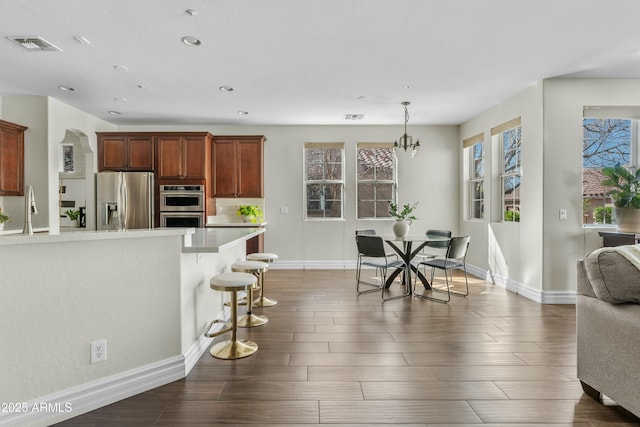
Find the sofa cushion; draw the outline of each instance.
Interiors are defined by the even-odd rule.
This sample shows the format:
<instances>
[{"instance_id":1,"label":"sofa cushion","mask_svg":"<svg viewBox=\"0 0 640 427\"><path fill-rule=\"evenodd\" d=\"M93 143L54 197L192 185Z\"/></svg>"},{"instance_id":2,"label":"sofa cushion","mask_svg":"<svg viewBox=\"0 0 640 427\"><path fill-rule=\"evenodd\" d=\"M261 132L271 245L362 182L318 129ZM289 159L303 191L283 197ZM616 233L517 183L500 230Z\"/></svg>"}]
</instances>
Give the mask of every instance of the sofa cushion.
<instances>
[{"instance_id":1,"label":"sofa cushion","mask_svg":"<svg viewBox=\"0 0 640 427\"><path fill-rule=\"evenodd\" d=\"M585 257L584 262L586 273L595 293L599 299L614 304L630 302L636 303L640 303L640 270L630 261L623 255L614 248L603 248L593 252Z\"/></svg>"}]
</instances>

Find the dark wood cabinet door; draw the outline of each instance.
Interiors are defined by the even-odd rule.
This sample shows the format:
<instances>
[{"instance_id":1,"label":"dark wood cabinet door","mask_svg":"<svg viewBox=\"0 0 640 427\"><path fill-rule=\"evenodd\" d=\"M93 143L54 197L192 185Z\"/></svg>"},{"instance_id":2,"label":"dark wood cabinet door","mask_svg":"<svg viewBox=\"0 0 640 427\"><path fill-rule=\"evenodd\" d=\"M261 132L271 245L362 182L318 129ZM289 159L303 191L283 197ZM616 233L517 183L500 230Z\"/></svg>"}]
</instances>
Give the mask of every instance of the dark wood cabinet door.
<instances>
[{"instance_id":1,"label":"dark wood cabinet door","mask_svg":"<svg viewBox=\"0 0 640 427\"><path fill-rule=\"evenodd\" d=\"M223 139L218 140L214 138L212 153L212 197L236 197L236 146L235 141Z\"/></svg>"},{"instance_id":2,"label":"dark wood cabinet door","mask_svg":"<svg viewBox=\"0 0 640 427\"><path fill-rule=\"evenodd\" d=\"M182 141L179 136L159 136L157 140L157 171L158 179L182 179L183 167L183 154Z\"/></svg>"},{"instance_id":3,"label":"dark wood cabinet door","mask_svg":"<svg viewBox=\"0 0 640 427\"><path fill-rule=\"evenodd\" d=\"M263 197L263 149L265 137L261 136L220 136L213 139L212 160L212 197L221 197L225 198L236 197L250 198L252 197L259 198Z\"/></svg>"},{"instance_id":4,"label":"dark wood cabinet door","mask_svg":"<svg viewBox=\"0 0 640 427\"><path fill-rule=\"evenodd\" d=\"M139 137L129 137L127 143L127 169L134 171L154 171L154 151L153 138L150 136L146 137L142 136Z\"/></svg>"},{"instance_id":5,"label":"dark wood cabinet door","mask_svg":"<svg viewBox=\"0 0 640 427\"><path fill-rule=\"evenodd\" d=\"M237 158L237 197L252 197L259 198L263 197L263 145L262 140L257 140L253 141L239 141L236 148Z\"/></svg>"},{"instance_id":6,"label":"dark wood cabinet door","mask_svg":"<svg viewBox=\"0 0 640 427\"><path fill-rule=\"evenodd\" d=\"M126 136L122 135L123 136L100 136L98 139L98 171L111 170L115 171L126 170L127 162Z\"/></svg>"},{"instance_id":7,"label":"dark wood cabinet door","mask_svg":"<svg viewBox=\"0 0 640 427\"><path fill-rule=\"evenodd\" d=\"M24 134L27 128L23 126L0 120L0 196L20 196L24 195Z\"/></svg>"},{"instance_id":8,"label":"dark wood cabinet door","mask_svg":"<svg viewBox=\"0 0 640 427\"><path fill-rule=\"evenodd\" d=\"M154 171L154 147L152 135L123 134L110 134L98 133L98 171Z\"/></svg>"},{"instance_id":9,"label":"dark wood cabinet door","mask_svg":"<svg viewBox=\"0 0 640 427\"><path fill-rule=\"evenodd\" d=\"M205 179L207 159L206 158L206 139L201 136L195 136L191 137L183 137L183 162L184 168L182 178L187 179Z\"/></svg>"}]
</instances>

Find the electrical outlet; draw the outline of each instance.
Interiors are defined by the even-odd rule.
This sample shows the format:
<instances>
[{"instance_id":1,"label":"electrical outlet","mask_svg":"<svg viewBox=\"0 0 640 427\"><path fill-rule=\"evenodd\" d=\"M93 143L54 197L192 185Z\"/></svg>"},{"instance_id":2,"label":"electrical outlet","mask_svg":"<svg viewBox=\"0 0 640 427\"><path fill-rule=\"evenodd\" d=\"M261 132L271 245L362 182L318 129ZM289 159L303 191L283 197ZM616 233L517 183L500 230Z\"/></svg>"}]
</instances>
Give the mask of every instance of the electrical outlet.
<instances>
[{"instance_id":1,"label":"electrical outlet","mask_svg":"<svg viewBox=\"0 0 640 427\"><path fill-rule=\"evenodd\" d=\"M567 210L565 209L560 209L559 212L559 219L562 220L566 220L567 218Z\"/></svg>"},{"instance_id":2,"label":"electrical outlet","mask_svg":"<svg viewBox=\"0 0 640 427\"><path fill-rule=\"evenodd\" d=\"M102 362L107 360L107 345L106 340L100 340L98 341L91 342L90 347L90 354L91 364Z\"/></svg>"}]
</instances>

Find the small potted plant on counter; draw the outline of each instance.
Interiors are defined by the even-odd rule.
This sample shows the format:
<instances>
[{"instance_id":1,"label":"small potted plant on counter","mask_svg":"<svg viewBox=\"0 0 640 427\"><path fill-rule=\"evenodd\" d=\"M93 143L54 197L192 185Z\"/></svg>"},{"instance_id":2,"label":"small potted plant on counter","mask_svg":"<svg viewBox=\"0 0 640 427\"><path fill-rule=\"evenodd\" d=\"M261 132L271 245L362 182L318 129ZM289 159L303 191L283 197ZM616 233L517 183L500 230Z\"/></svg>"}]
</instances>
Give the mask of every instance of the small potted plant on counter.
<instances>
[{"instance_id":1,"label":"small potted plant on counter","mask_svg":"<svg viewBox=\"0 0 640 427\"><path fill-rule=\"evenodd\" d=\"M8 222L12 219L10 217L3 213L1 207L0 209L0 231L3 230L4 226L4 223Z\"/></svg>"},{"instance_id":2,"label":"small potted plant on counter","mask_svg":"<svg viewBox=\"0 0 640 427\"><path fill-rule=\"evenodd\" d=\"M71 222L71 227L75 228L79 227L79 219L80 211L78 210L67 210L65 213L70 220Z\"/></svg>"},{"instance_id":3,"label":"small potted plant on counter","mask_svg":"<svg viewBox=\"0 0 640 427\"><path fill-rule=\"evenodd\" d=\"M263 213L259 206L255 205L244 205L240 206L236 212L236 214L244 218L244 222L248 222L255 223L263 220Z\"/></svg>"}]
</instances>

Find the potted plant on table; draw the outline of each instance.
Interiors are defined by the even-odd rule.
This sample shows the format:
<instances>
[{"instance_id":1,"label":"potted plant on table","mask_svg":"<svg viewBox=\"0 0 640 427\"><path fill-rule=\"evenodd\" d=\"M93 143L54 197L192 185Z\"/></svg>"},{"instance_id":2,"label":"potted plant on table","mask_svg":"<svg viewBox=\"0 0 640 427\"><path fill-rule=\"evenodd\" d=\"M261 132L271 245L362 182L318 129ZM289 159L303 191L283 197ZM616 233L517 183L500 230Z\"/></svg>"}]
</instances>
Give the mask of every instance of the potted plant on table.
<instances>
[{"instance_id":1,"label":"potted plant on table","mask_svg":"<svg viewBox=\"0 0 640 427\"><path fill-rule=\"evenodd\" d=\"M67 210L65 213L70 220L71 222L71 227L75 227L73 228L79 227L79 223L78 218L79 220L80 211L78 210Z\"/></svg>"},{"instance_id":2,"label":"potted plant on table","mask_svg":"<svg viewBox=\"0 0 640 427\"><path fill-rule=\"evenodd\" d=\"M255 205L244 205L240 206L236 212L236 214L244 217L244 222L248 222L255 223L263 220L263 213L259 206Z\"/></svg>"},{"instance_id":3,"label":"potted plant on table","mask_svg":"<svg viewBox=\"0 0 640 427\"><path fill-rule=\"evenodd\" d=\"M4 223L8 222L12 219L9 216L3 213L1 207L0 209L0 231L3 230L4 226Z\"/></svg>"},{"instance_id":4,"label":"potted plant on table","mask_svg":"<svg viewBox=\"0 0 640 427\"><path fill-rule=\"evenodd\" d=\"M618 165L613 167L604 167L601 172L607 178L601 182L604 187L614 187L608 193L614 201L616 225L619 231L624 232L640 232L640 169L633 173L622 166Z\"/></svg>"},{"instance_id":5,"label":"potted plant on table","mask_svg":"<svg viewBox=\"0 0 640 427\"><path fill-rule=\"evenodd\" d=\"M389 208L389 215L397 220L396 221L393 226L393 230L396 237L401 238L407 235L412 221L419 219L412 212L417 208L418 202L411 204L404 204L402 210L399 210L399 205L390 201Z\"/></svg>"}]
</instances>

